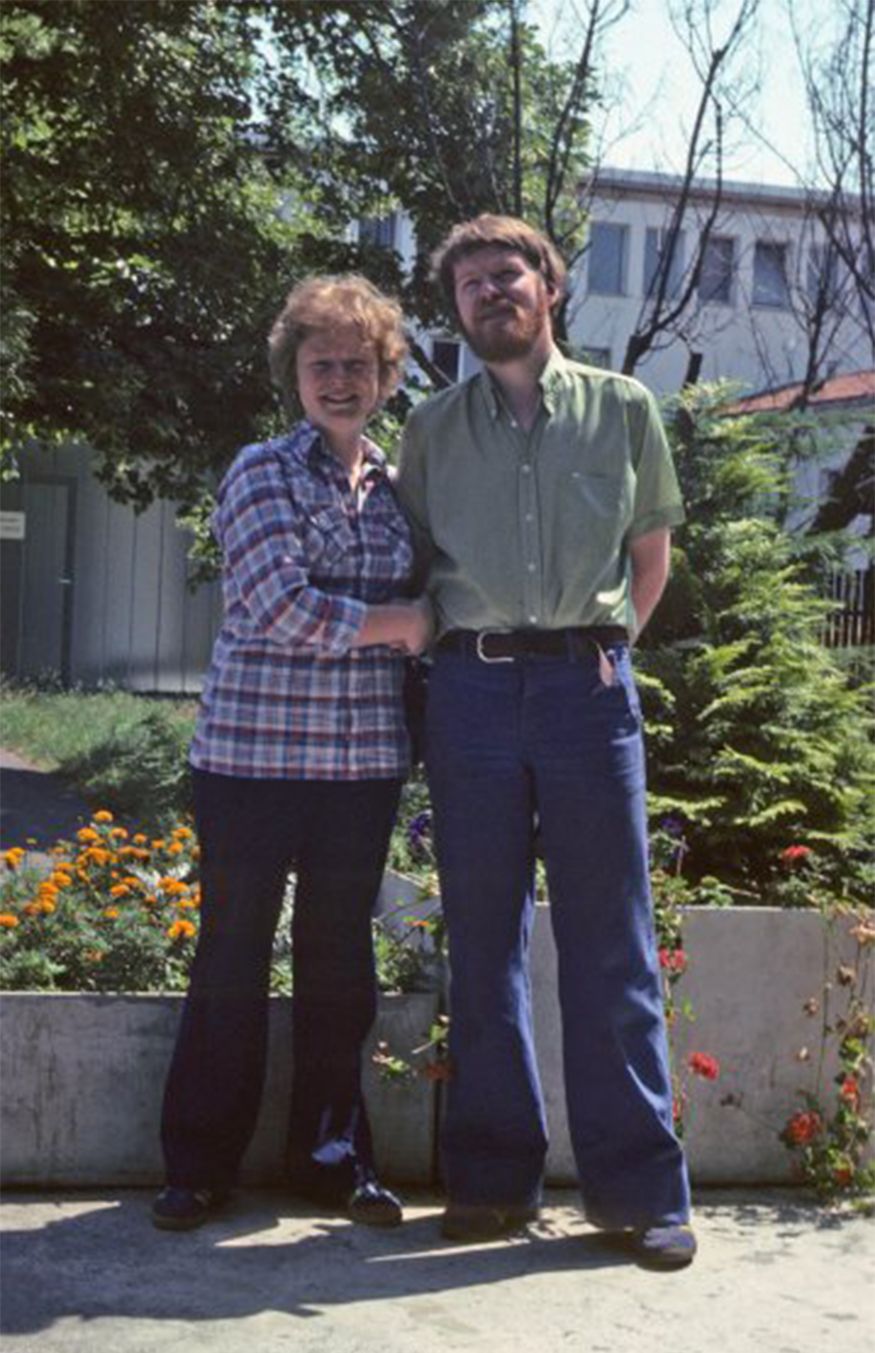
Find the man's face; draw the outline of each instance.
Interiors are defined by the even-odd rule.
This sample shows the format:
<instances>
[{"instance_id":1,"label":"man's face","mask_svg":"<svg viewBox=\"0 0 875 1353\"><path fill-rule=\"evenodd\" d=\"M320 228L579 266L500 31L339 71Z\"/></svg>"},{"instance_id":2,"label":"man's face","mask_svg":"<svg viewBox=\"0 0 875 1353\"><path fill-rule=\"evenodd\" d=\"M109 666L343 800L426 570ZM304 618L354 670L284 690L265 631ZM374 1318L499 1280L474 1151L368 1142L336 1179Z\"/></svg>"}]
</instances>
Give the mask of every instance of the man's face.
<instances>
[{"instance_id":1,"label":"man's face","mask_svg":"<svg viewBox=\"0 0 875 1353\"><path fill-rule=\"evenodd\" d=\"M551 332L550 311L556 292L519 252L504 247L489 245L477 250L456 263L454 271L456 308L465 337L476 354L485 362L504 362L527 356L539 343L549 342Z\"/></svg>"}]
</instances>

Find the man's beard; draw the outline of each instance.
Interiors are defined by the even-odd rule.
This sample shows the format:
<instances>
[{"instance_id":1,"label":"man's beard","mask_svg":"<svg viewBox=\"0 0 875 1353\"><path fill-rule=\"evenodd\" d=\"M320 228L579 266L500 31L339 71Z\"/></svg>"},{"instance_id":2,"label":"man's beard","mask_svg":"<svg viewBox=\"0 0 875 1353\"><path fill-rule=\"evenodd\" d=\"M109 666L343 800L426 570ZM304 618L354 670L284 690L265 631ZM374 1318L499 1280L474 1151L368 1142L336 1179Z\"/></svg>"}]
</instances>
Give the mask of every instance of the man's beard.
<instances>
[{"instance_id":1,"label":"man's beard","mask_svg":"<svg viewBox=\"0 0 875 1353\"><path fill-rule=\"evenodd\" d=\"M476 329L461 328L470 347L481 360L488 363L500 363L525 357L531 352L543 332L545 321L549 324L550 307L546 295L541 294L534 309L528 311L506 304L488 309L485 315L477 315ZM505 321L501 325L483 324L484 318L488 320L491 314L501 314Z\"/></svg>"}]
</instances>

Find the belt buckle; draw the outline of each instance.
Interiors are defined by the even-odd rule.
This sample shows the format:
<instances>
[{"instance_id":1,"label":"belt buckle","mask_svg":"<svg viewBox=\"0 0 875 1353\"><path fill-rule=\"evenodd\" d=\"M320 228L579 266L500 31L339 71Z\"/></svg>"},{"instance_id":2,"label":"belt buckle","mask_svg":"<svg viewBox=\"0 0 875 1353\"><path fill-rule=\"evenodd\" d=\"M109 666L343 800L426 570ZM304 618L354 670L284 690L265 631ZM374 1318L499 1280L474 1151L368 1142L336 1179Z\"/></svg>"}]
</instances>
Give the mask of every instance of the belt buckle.
<instances>
[{"instance_id":1,"label":"belt buckle","mask_svg":"<svg viewBox=\"0 0 875 1353\"><path fill-rule=\"evenodd\" d=\"M501 635L511 633L509 630L495 629L480 630L477 634L475 648L476 655L482 662L490 664L514 662L513 656L501 657L488 657L483 650L483 640L491 635Z\"/></svg>"}]
</instances>

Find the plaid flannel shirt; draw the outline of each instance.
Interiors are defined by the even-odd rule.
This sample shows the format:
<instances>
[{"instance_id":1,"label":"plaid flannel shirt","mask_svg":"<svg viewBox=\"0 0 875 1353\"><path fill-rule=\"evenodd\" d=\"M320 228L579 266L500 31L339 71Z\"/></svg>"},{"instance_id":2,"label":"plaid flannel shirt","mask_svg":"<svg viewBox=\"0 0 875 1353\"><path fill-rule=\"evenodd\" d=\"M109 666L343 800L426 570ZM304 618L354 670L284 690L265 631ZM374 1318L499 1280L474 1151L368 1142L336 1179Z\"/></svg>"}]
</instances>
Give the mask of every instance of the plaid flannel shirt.
<instances>
[{"instance_id":1,"label":"plaid flannel shirt","mask_svg":"<svg viewBox=\"0 0 875 1353\"><path fill-rule=\"evenodd\" d=\"M355 492L342 465L324 448L319 432L306 420L285 437L242 449L222 482L212 526L223 552L224 619L206 678L190 758L194 768L238 777L336 780L403 777L410 767L402 704L403 657L385 646L350 648L369 606L408 595L413 562L410 535L387 475L383 453L367 441L362 479Z\"/></svg>"}]
</instances>

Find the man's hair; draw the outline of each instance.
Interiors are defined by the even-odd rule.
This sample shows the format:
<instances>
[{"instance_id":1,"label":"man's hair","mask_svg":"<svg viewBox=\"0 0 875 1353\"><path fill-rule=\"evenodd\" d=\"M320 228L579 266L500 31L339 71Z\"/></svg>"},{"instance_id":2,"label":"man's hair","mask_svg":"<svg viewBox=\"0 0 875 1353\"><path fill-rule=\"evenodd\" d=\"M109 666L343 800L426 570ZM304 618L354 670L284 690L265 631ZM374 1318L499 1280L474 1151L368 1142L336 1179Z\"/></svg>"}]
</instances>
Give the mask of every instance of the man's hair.
<instances>
[{"instance_id":1,"label":"man's hair","mask_svg":"<svg viewBox=\"0 0 875 1353\"><path fill-rule=\"evenodd\" d=\"M338 276L325 275L309 277L293 288L271 330L268 342L270 371L275 384L280 388L287 402L293 406L297 385L296 357L300 344L309 336L353 328L358 331L362 341L373 343L378 360L380 397L386 398L395 390L402 376L407 350L401 309L394 300L384 295L367 279L357 274Z\"/></svg>"},{"instance_id":2,"label":"man's hair","mask_svg":"<svg viewBox=\"0 0 875 1353\"><path fill-rule=\"evenodd\" d=\"M446 238L431 256L431 277L437 281L453 314L458 318L455 302L455 266L460 260L485 248L494 246L517 252L556 289L556 305L564 293L567 269L558 251L551 241L521 219L514 217L484 213L473 219L454 226Z\"/></svg>"}]
</instances>

